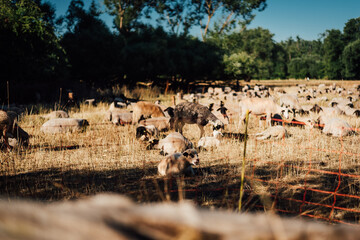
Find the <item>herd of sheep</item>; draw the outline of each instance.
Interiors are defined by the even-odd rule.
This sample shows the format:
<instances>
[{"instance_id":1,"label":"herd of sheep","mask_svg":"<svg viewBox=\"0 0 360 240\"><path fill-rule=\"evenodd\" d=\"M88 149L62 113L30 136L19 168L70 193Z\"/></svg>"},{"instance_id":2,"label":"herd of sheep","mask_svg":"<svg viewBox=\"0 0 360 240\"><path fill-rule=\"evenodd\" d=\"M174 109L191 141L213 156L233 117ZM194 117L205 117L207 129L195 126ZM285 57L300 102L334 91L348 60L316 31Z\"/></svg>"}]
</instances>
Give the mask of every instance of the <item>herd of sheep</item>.
<instances>
[{"instance_id":1,"label":"herd of sheep","mask_svg":"<svg viewBox=\"0 0 360 240\"><path fill-rule=\"evenodd\" d=\"M172 98L172 106L164 106L158 101L154 103L145 101L131 101L117 98L109 107L107 119L116 125L132 124L136 126L134 137L147 145L146 149L157 149L165 156L158 165L158 174L165 176L171 174L195 174L191 166L199 163L198 151L204 149L208 150L219 147L223 138L228 137L242 140L244 135L238 132L226 132L227 125L234 122L241 130L247 113L258 116L260 127L265 116L267 127L265 131L254 134L256 139L263 140L271 138L280 139L291 136L287 131L287 125L293 125L304 126L308 128L320 128L324 134L340 137L356 134L353 128L342 116L356 118L360 116L360 110L355 108L357 99L360 93L360 86L355 86L345 89L334 84L330 85L321 84L313 88L302 84L286 90L279 88L271 89L265 86L256 85L252 87L248 85L244 86L241 91L235 91L228 87L222 88L208 88L206 93L199 94L185 94L179 93ZM10 109L0 110L0 134L2 140L1 144L3 151L9 151L16 146L29 146L29 135L19 125L17 120L20 114ZM59 134L67 132L84 131L89 124L86 119L70 118L66 111L54 111L43 116L47 120L39 130L45 134ZM196 145L183 135L183 128L185 124L196 124L200 131L200 136ZM205 125L211 125L213 131L211 136L205 136ZM160 132L166 132L171 131L166 137L160 138ZM337 97L329 99L330 94Z\"/></svg>"}]
</instances>

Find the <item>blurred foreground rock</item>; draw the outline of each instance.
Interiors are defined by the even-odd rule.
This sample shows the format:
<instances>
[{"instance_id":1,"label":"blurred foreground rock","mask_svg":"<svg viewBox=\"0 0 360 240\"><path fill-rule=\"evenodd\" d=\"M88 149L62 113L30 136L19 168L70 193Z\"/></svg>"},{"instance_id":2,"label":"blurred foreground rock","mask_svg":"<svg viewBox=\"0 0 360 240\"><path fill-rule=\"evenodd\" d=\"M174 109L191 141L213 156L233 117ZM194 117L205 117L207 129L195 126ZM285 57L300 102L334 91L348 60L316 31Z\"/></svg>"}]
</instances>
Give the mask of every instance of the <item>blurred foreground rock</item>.
<instances>
[{"instance_id":1,"label":"blurred foreground rock","mask_svg":"<svg viewBox=\"0 0 360 240\"><path fill-rule=\"evenodd\" d=\"M22 201L0 201L0 239L130 239L263 239L324 239L328 240L335 239L357 239L360 234L360 228L338 225L331 225L299 219L280 218L275 216L260 214L256 215L248 214L239 214L217 211L200 210L189 203L179 203L145 204L139 205L122 196L116 195L100 195L87 199L47 204Z\"/></svg>"}]
</instances>

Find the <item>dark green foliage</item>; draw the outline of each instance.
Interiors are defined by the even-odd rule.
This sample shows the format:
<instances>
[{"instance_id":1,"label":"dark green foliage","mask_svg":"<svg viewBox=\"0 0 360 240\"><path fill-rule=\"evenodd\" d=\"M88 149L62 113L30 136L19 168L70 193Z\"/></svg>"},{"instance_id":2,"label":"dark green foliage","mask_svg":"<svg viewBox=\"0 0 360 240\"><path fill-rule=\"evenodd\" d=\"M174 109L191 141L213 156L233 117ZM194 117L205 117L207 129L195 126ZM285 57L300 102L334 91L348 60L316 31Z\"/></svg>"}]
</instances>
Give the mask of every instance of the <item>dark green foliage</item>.
<instances>
[{"instance_id":1,"label":"dark green foliage","mask_svg":"<svg viewBox=\"0 0 360 240\"><path fill-rule=\"evenodd\" d=\"M324 40L324 51L325 71L325 75L326 75L328 79L342 79L342 73L343 67L341 58L344 45L342 33L338 30L328 30L326 33L326 37Z\"/></svg>"},{"instance_id":2,"label":"dark green foliage","mask_svg":"<svg viewBox=\"0 0 360 240\"><path fill-rule=\"evenodd\" d=\"M39 5L30 0L20 0L16 1L0 0L0 74L0 78L10 82L12 89L26 89L26 93L34 101L34 91L41 91L33 88L36 83L50 83L54 84L62 78L66 72L65 66L66 62L65 54L54 32L53 24L54 16L54 11L51 6L47 4ZM13 100L20 100L22 96L20 96L19 91L12 91L11 95ZM48 12L41 12L45 10Z\"/></svg>"},{"instance_id":3,"label":"dark green foliage","mask_svg":"<svg viewBox=\"0 0 360 240\"><path fill-rule=\"evenodd\" d=\"M345 78L348 79L360 79L360 39L358 39L348 44L345 48L343 52L343 61L345 68Z\"/></svg>"}]
</instances>

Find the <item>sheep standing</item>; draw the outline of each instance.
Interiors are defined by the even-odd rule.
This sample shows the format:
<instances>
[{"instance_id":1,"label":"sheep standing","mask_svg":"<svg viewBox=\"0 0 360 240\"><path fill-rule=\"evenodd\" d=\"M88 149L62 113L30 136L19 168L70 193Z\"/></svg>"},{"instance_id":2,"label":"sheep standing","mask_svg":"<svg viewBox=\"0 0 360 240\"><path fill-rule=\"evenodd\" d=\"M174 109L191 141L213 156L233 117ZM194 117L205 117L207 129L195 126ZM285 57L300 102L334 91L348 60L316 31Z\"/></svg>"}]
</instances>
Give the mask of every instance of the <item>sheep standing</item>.
<instances>
[{"instance_id":1,"label":"sheep standing","mask_svg":"<svg viewBox=\"0 0 360 240\"><path fill-rule=\"evenodd\" d=\"M289 137L289 135L286 130L283 126L273 126L268 128L263 132L255 134L257 140L263 140L271 138L273 138L277 140L281 139L284 137Z\"/></svg>"},{"instance_id":2,"label":"sheep standing","mask_svg":"<svg viewBox=\"0 0 360 240\"><path fill-rule=\"evenodd\" d=\"M271 126L271 118L272 114L281 113L288 113L288 109L283 108L276 104L274 100L270 98L245 98L240 101L239 105L240 109L240 126L244 120L246 116L246 112L249 111L249 113L259 116L264 115L266 115L266 119L268 127L269 126ZM289 116L284 116L287 117Z\"/></svg>"},{"instance_id":3,"label":"sheep standing","mask_svg":"<svg viewBox=\"0 0 360 240\"><path fill-rule=\"evenodd\" d=\"M164 117L159 117L155 118L150 118L142 120L139 121L139 125L145 125L143 126L154 125L160 132L169 130L170 128L170 118Z\"/></svg>"},{"instance_id":4,"label":"sheep standing","mask_svg":"<svg viewBox=\"0 0 360 240\"><path fill-rule=\"evenodd\" d=\"M303 110L296 95L288 94L284 94L280 96L280 106L284 107L284 106L291 109L293 113L294 117L296 117L295 112L296 110L300 111Z\"/></svg>"},{"instance_id":5,"label":"sheep standing","mask_svg":"<svg viewBox=\"0 0 360 240\"><path fill-rule=\"evenodd\" d=\"M213 136L209 137L203 137L199 140L198 144L198 148L200 149L203 148L207 150L215 147L219 147L220 143L220 140L222 137L223 136L221 132L217 130L214 130L213 132Z\"/></svg>"},{"instance_id":6,"label":"sheep standing","mask_svg":"<svg viewBox=\"0 0 360 240\"><path fill-rule=\"evenodd\" d=\"M142 102L137 102L133 107L133 119L132 123L135 124L141 119L141 116L145 117L143 118L158 117L165 117L165 115L161 107L155 104L154 103L141 101Z\"/></svg>"},{"instance_id":7,"label":"sheep standing","mask_svg":"<svg viewBox=\"0 0 360 240\"><path fill-rule=\"evenodd\" d=\"M158 167L158 171L159 175L164 176L174 174L189 174L194 175L194 171L192 167L190 166L194 165L198 165L199 163L199 158L196 150L194 149L189 149L181 153L175 153L166 157L159 163Z\"/></svg>"},{"instance_id":8,"label":"sheep standing","mask_svg":"<svg viewBox=\"0 0 360 240\"><path fill-rule=\"evenodd\" d=\"M204 134L204 126L211 122L214 128L224 128L224 123L219 120L207 107L200 104L188 102L184 102L175 106L174 113L171 119L171 129L176 128L174 129L182 134L182 131L185 124L197 124L200 130L200 139Z\"/></svg>"},{"instance_id":9,"label":"sheep standing","mask_svg":"<svg viewBox=\"0 0 360 240\"><path fill-rule=\"evenodd\" d=\"M82 131L89 125L88 121L84 119L66 118L59 118L55 119L51 119L44 123L40 129L43 133L60 133L69 132Z\"/></svg>"}]
</instances>

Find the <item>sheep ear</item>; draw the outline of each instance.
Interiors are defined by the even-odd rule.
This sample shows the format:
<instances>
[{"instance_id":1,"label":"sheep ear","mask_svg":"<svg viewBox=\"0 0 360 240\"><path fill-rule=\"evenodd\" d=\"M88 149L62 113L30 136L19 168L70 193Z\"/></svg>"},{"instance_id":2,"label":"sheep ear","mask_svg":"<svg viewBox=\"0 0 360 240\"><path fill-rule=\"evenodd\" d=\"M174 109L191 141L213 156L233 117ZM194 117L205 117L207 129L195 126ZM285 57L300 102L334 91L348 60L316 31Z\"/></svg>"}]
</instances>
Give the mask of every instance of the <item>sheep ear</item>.
<instances>
[{"instance_id":1,"label":"sheep ear","mask_svg":"<svg viewBox=\"0 0 360 240\"><path fill-rule=\"evenodd\" d=\"M183 154L186 158L188 155L188 153L187 152L183 152Z\"/></svg>"}]
</instances>

